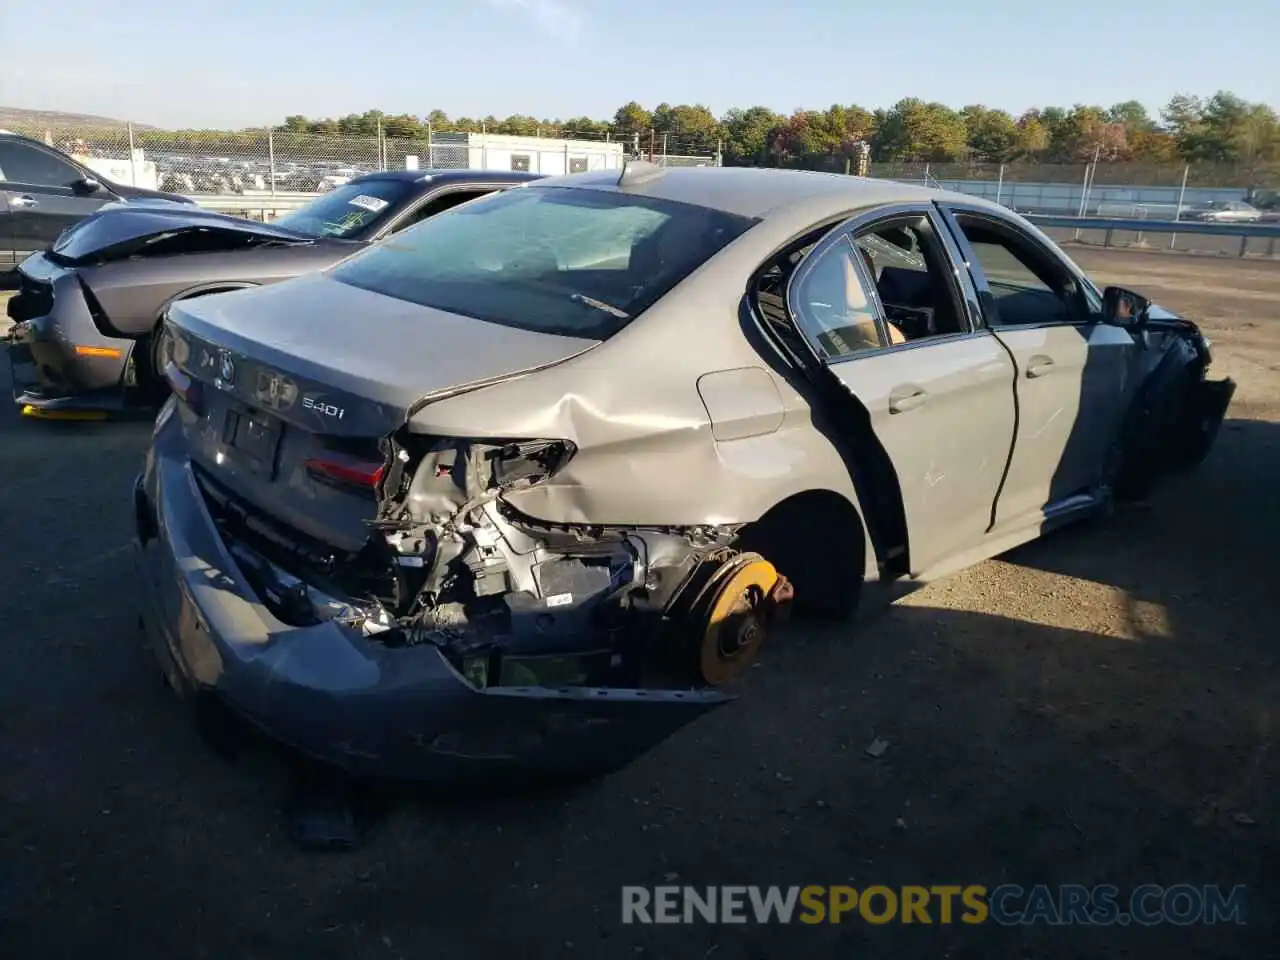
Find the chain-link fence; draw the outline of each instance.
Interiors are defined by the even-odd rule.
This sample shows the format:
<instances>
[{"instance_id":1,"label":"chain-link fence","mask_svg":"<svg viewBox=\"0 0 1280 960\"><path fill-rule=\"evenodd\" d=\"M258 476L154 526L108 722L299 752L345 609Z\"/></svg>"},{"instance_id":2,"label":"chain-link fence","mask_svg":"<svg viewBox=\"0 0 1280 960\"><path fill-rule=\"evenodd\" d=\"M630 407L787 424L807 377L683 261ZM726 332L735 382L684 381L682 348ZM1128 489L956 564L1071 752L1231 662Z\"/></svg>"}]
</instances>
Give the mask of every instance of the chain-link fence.
<instances>
[{"instance_id":1,"label":"chain-link fence","mask_svg":"<svg viewBox=\"0 0 1280 960\"><path fill-rule=\"evenodd\" d=\"M620 167L628 156L639 156L665 166L715 166L721 163L721 143L708 144L705 137L684 138L650 133L617 135L595 131L574 131L563 138L498 134L487 130L435 132L419 137L391 137L379 128L374 136L345 136L264 130L226 131L160 131L132 124L115 127L80 128L29 126L15 129L79 157L110 179L192 195L268 195L323 192L365 172L401 169L512 169L554 175ZM1006 163L895 163L872 160L869 173L874 177L920 183L982 196L1024 212L1158 217L1204 202L1248 198L1280 188L1280 164L1243 165L1124 163L1074 164ZM857 168L850 157L813 157L805 166L845 173Z\"/></svg>"},{"instance_id":2,"label":"chain-link fence","mask_svg":"<svg viewBox=\"0 0 1280 960\"><path fill-rule=\"evenodd\" d=\"M321 193L364 173L403 169L495 169L525 171L552 175L618 168L633 151L630 138L624 142L602 135L570 138L520 137L485 132L441 132L418 138L336 136L267 130L225 131L161 131L130 125L113 128L18 127L13 131L38 139L88 163L111 180L184 194L203 195ZM675 166L716 165L716 155L653 154L654 162Z\"/></svg>"}]
</instances>

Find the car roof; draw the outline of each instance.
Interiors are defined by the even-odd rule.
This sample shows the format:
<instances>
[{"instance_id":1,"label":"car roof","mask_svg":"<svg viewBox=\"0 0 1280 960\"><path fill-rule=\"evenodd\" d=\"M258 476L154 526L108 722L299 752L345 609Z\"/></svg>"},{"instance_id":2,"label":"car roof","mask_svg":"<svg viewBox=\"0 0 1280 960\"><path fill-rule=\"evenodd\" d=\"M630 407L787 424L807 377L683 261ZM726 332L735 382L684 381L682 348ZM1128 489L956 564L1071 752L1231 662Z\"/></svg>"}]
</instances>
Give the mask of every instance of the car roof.
<instances>
[{"instance_id":1,"label":"car roof","mask_svg":"<svg viewBox=\"0 0 1280 960\"><path fill-rule=\"evenodd\" d=\"M38 145L47 149L57 149L52 147L40 140L30 136L5 129L0 129L0 136L14 139Z\"/></svg>"},{"instance_id":2,"label":"car roof","mask_svg":"<svg viewBox=\"0 0 1280 960\"><path fill-rule=\"evenodd\" d=\"M973 205L992 206L974 196L893 181L822 172L752 167L671 167L652 170L647 166L635 182L619 186L620 171L614 170L547 178L538 187L581 187L694 204L760 220L802 204L811 210L829 207L831 215L861 207L944 199Z\"/></svg>"},{"instance_id":3,"label":"car roof","mask_svg":"<svg viewBox=\"0 0 1280 960\"><path fill-rule=\"evenodd\" d=\"M351 179L350 183L358 183L376 180L394 180L437 184L479 182L523 182L542 178L539 174L521 172L474 169L425 169L423 170L393 170L368 173Z\"/></svg>"}]
</instances>

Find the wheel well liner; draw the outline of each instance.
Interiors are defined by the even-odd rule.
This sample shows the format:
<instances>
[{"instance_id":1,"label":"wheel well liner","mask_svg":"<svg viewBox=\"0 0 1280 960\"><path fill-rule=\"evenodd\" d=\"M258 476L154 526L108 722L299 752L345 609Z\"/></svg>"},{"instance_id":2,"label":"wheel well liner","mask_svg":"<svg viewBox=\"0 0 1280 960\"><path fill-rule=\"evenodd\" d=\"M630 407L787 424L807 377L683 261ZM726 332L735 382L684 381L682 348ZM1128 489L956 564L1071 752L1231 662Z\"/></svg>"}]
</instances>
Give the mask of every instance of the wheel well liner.
<instances>
[{"instance_id":1,"label":"wheel well liner","mask_svg":"<svg viewBox=\"0 0 1280 960\"><path fill-rule=\"evenodd\" d=\"M864 578L866 563L866 538L862 519L856 506L842 494L826 489L810 489L789 496L775 504L756 521L745 526L738 536L738 548L758 551L797 585L797 599L806 607L812 602L815 608L834 609L842 602L841 594ZM807 587L834 594L827 597L804 596Z\"/></svg>"}]
</instances>

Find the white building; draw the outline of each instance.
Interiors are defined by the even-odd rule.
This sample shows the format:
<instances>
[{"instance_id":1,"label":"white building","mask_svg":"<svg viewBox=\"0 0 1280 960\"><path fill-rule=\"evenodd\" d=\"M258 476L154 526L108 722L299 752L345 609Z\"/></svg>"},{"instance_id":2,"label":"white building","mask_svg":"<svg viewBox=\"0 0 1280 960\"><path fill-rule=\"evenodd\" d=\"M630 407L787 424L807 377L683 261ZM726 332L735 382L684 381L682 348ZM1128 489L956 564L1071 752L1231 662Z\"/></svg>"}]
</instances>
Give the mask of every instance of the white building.
<instances>
[{"instance_id":1,"label":"white building","mask_svg":"<svg viewBox=\"0 0 1280 960\"><path fill-rule=\"evenodd\" d=\"M623 143L616 142L528 137L477 133L435 134L427 155L416 158L423 167L525 171L547 175L559 175L600 170L621 169L627 156Z\"/></svg>"}]
</instances>

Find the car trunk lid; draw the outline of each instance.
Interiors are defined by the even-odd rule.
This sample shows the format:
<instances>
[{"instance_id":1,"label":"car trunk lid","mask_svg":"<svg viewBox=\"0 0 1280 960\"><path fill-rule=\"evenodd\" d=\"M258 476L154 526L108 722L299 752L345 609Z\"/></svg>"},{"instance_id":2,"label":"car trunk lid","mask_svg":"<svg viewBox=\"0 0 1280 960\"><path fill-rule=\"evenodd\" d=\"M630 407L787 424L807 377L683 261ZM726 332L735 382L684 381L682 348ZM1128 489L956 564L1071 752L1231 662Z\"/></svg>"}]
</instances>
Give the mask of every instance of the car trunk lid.
<instances>
[{"instance_id":1,"label":"car trunk lid","mask_svg":"<svg viewBox=\"0 0 1280 960\"><path fill-rule=\"evenodd\" d=\"M369 292L316 274L272 286L180 302L170 309L168 331L172 339L170 381L185 402L182 417L193 463L229 492L275 520L339 550L357 551L369 540L369 522L376 513L375 488L386 456L384 440L405 423L411 409L426 396L482 386L558 363L592 347L595 341L536 333L500 326Z\"/></svg>"}]
</instances>

